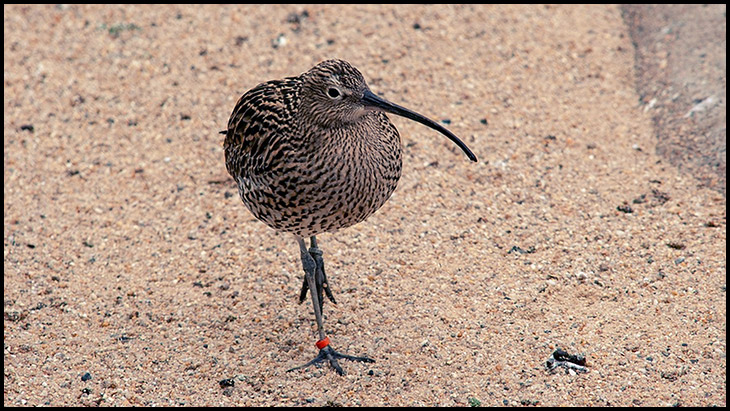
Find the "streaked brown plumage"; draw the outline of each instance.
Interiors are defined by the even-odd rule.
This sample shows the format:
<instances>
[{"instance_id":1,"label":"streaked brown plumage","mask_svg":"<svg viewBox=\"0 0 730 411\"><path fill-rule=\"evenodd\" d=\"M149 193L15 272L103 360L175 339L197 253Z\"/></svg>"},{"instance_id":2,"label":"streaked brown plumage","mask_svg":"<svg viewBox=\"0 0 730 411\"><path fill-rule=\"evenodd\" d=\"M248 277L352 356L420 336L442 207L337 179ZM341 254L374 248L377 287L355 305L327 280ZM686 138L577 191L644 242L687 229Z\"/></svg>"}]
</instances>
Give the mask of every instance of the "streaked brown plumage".
<instances>
[{"instance_id":1,"label":"streaked brown plumage","mask_svg":"<svg viewBox=\"0 0 730 411\"><path fill-rule=\"evenodd\" d=\"M244 94L238 101L229 121L224 144L226 168L237 183L242 201L257 218L276 230L293 234L299 243L305 275L300 301L306 297L307 289L314 290L311 294L321 342L325 339L321 316L324 292L334 302L324 271L322 257L315 238L317 234L334 231L361 222L383 205L394 191L401 175L402 153L399 133L386 115L386 111L412 119L440 131L462 148L473 162L477 159L458 138L440 125L416 113L386 101L371 93L361 73L347 62L340 60L326 60L299 76L262 83ZM359 361L373 361L368 358L339 354L327 346L320 348L320 355L304 367L327 359L340 374L344 373L335 360L341 358ZM307 250L303 240L311 236L311 248Z\"/></svg>"}]
</instances>

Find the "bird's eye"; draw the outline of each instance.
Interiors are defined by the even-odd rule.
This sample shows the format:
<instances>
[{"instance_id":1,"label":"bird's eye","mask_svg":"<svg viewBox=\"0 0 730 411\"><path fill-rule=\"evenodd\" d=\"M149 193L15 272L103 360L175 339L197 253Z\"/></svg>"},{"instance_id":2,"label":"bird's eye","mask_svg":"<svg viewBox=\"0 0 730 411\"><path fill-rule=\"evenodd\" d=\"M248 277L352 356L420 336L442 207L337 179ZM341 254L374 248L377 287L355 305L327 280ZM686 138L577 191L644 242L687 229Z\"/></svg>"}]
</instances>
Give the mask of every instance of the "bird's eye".
<instances>
[{"instance_id":1,"label":"bird's eye","mask_svg":"<svg viewBox=\"0 0 730 411\"><path fill-rule=\"evenodd\" d=\"M327 94L330 98L335 99L339 97L341 93L340 92L337 88L333 87L331 87L327 90Z\"/></svg>"}]
</instances>

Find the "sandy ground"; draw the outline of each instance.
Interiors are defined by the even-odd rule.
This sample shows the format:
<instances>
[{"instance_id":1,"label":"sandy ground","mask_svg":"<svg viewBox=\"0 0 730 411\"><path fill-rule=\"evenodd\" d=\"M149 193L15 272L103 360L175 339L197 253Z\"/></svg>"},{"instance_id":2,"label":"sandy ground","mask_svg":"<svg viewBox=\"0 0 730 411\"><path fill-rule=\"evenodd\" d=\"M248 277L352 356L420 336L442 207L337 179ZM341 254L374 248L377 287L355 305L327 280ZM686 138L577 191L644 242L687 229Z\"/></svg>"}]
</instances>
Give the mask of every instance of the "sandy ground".
<instances>
[{"instance_id":1,"label":"sandy ground","mask_svg":"<svg viewBox=\"0 0 730 411\"><path fill-rule=\"evenodd\" d=\"M637 88L647 111L651 113L658 139L657 153L684 172L694 175L702 184L726 194L726 4L644 5L622 5L622 10L637 51Z\"/></svg>"},{"instance_id":2,"label":"sandy ground","mask_svg":"<svg viewBox=\"0 0 730 411\"><path fill-rule=\"evenodd\" d=\"M658 155L652 110L636 90L635 51L620 6L209 6L4 6L4 405L351 405L542 406L571 405L726 405L726 198ZM481 161L473 165L445 137L416 123L394 117L404 141L404 175L392 199L365 223L319 238L339 305L325 304L326 325L335 349L376 358L375 364L343 363L348 374L342 378L326 367L286 373L316 354L312 308L296 304L302 275L296 242L255 220L238 199L235 186L225 171L220 134L239 95L262 81L301 73L325 58L346 58L363 72L373 92L444 122L470 145ZM586 356L589 373L547 372L544 363L557 347Z\"/></svg>"}]
</instances>

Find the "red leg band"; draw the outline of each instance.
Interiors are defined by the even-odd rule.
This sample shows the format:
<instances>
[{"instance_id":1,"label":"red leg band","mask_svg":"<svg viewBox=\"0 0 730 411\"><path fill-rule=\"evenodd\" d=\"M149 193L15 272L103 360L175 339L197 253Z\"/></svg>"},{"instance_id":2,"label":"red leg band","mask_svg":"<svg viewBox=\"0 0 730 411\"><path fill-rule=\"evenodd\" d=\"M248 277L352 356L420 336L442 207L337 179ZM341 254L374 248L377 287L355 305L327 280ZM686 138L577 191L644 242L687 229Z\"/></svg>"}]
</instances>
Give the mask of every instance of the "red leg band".
<instances>
[{"instance_id":1,"label":"red leg band","mask_svg":"<svg viewBox=\"0 0 730 411\"><path fill-rule=\"evenodd\" d=\"M320 349L320 350L324 348L329 345L330 341L328 337L325 337L325 338L316 342L316 347Z\"/></svg>"}]
</instances>

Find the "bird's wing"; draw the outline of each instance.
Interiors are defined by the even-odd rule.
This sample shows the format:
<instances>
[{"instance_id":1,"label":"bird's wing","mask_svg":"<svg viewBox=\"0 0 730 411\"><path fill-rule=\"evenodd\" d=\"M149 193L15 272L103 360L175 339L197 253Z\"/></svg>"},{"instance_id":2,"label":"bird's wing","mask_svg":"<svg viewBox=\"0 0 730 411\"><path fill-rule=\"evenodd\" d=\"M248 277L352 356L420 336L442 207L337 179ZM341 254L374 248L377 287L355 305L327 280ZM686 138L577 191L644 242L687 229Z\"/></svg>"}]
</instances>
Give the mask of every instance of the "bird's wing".
<instances>
[{"instance_id":1,"label":"bird's wing","mask_svg":"<svg viewBox=\"0 0 730 411\"><path fill-rule=\"evenodd\" d=\"M245 93L238 101L229 120L224 145L227 169L234 178L241 175L256 174L264 172L271 167L271 160L272 148L276 146L279 139L289 135L293 126L293 119L298 99L298 91L297 83L291 78L267 82L259 85Z\"/></svg>"}]
</instances>

